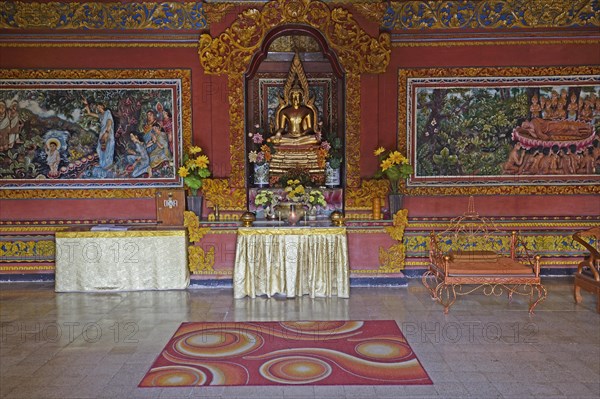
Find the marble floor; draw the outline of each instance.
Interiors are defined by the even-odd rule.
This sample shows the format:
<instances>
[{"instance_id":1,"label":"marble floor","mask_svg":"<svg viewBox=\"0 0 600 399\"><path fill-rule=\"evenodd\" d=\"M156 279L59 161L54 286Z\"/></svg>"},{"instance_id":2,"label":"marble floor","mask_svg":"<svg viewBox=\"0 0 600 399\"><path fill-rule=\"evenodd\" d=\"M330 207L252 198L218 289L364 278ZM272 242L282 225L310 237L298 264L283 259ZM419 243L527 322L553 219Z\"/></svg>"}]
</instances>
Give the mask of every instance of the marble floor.
<instances>
[{"instance_id":1,"label":"marble floor","mask_svg":"<svg viewBox=\"0 0 600 399\"><path fill-rule=\"evenodd\" d=\"M509 304L506 297L487 297L482 294L473 294L459 299L448 315L444 315L441 306L431 300L418 279L410 279L407 287L351 288L351 299L265 298L233 300L231 288L200 288L183 291L55 294L52 283L0 283L0 398L7 398L319 398L395 398L399 397L488 398L595 398L600 397L600 316L595 310L595 298L584 292L584 304L574 305L572 297L572 278L545 278L549 294L547 300L539 305L533 317L528 316L526 298L517 297ZM428 386L220 387L190 388L137 388L138 383L182 321L337 320L393 319L397 322L434 383Z\"/></svg>"}]
</instances>

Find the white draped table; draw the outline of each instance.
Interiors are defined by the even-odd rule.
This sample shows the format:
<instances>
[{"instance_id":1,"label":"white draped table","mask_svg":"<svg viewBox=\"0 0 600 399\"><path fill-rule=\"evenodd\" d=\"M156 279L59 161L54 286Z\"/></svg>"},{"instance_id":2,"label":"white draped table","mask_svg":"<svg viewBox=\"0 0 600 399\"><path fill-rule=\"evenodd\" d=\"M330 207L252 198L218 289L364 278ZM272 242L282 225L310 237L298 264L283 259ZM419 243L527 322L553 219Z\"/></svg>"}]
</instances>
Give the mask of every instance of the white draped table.
<instances>
[{"instance_id":1,"label":"white draped table","mask_svg":"<svg viewBox=\"0 0 600 399\"><path fill-rule=\"evenodd\" d=\"M118 291L186 289L190 281L187 263L187 241L186 230L182 228L174 229L153 229L118 231L70 231L56 232L55 292L84 291Z\"/></svg>"},{"instance_id":2,"label":"white draped table","mask_svg":"<svg viewBox=\"0 0 600 399\"><path fill-rule=\"evenodd\" d=\"M293 297L307 294L314 298L335 296L349 298L349 271L346 227L274 227L270 228L252 227L238 228L233 284L235 298L254 297L262 295L271 296L277 294Z\"/></svg>"}]
</instances>

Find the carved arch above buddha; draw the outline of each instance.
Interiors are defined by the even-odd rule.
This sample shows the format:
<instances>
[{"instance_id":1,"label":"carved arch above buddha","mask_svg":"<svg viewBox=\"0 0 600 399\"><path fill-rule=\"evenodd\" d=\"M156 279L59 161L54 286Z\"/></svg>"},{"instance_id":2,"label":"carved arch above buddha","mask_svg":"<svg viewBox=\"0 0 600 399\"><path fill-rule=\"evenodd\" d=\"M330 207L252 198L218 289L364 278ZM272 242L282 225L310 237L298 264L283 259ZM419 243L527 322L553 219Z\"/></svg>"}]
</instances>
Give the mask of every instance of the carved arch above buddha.
<instances>
[{"instance_id":1,"label":"carved arch above buddha","mask_svg":"<svg viewBox=\"0 0 600 399\"><path fill-rule=\"evenodd\" d=\"M302 0L275 0L265 4L262 9L248 9L239 14L237 19L215 39L208 34L201 35L199 42L199 55L201 64L206 74L224 74L228 76L228 81L230 128L230 148L243 148L245 135L244 106L238 100L244 96L244 74L251 70L253 63L260 59L256 57L269 34L281 31L282 27L302 28L316 30L325 42L326 48L334 54L341 68L338 72L345 71L345 135L347 141L360 142L360 74L365 73L383 73L389 64L391 53L391 42L389 33L381 33L375 38L366 33L346 8L338 7L330 9L328 5L320 1ZM229 187L245 187L246 174L244 153L240 151L232 151L230 155L231 167ZM346 187L359 187L361 183L359 165L360 155L359 146L353 146L346 154L347 178Z\"/></svg>"}]
</instances>

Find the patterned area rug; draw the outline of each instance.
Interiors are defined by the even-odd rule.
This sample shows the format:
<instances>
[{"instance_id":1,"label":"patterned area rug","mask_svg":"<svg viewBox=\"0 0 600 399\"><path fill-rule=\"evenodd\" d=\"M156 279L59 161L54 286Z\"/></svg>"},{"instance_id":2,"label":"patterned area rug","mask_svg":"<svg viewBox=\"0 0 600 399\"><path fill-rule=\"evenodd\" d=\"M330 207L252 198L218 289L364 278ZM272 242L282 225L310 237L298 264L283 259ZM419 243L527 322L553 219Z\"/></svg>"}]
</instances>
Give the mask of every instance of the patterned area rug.
<instances>
[{"instance_id":1,"label":"patterned area rug","mask_svg":"<svg viewBox=\"0 0 600 399\"><path fill-rule=\"evenodd\" d=\"M424 385L433 383L404 337L395 321L307 321L283 322L207 323L183 323L179 328L140 383L139 387L180 387L210 385L214 386L271 385Z\"/></svg>"}]
</instances>

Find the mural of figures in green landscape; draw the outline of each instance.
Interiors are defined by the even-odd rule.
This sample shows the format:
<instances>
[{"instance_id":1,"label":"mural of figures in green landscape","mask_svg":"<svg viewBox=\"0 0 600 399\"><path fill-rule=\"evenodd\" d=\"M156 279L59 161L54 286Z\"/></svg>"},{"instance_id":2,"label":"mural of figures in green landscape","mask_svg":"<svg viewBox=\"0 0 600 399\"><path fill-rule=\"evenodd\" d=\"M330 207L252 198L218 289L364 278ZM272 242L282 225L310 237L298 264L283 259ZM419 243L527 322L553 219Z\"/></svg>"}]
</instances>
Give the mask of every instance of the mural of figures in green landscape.
<instances>
[{"instance_id":1,"label":"mural of figures in green landscape","mask_svg":"<svg viewBox=\"0 0 600 399\"><path fill-rule=\"evenodd\" d=\"M596 84L558 81L545 84L521 84L514 82L510 84L504 78L495 85L489 81L475 84L464 78L460 83L452 84L452 78L445 79L444 84L432 85L430 79L424 79L428 84L413 83L409 120L409 145L415 165L415 177L441 182L445 179L452 181L459 177L468 177L479 181L520 183L568 180L577 175L581 179L596 180L600 174L600 147L597 134L600 128L600 87L596 76Z\"/></svg>"},{"instance_id":2,"label":"mural of figures in green landscape","mask_svg":"<svg viewBox=\"0 0 600 399\"><path fill-rule=\"evenodd\" d=\"M0 181L5 188L84 187L149 187L181 184L175 173L181 146L179 80L163 81L85 81L65 80L60 83L49 81L6 81L0 92Z\"/></svg>"}]
</instances>

